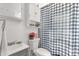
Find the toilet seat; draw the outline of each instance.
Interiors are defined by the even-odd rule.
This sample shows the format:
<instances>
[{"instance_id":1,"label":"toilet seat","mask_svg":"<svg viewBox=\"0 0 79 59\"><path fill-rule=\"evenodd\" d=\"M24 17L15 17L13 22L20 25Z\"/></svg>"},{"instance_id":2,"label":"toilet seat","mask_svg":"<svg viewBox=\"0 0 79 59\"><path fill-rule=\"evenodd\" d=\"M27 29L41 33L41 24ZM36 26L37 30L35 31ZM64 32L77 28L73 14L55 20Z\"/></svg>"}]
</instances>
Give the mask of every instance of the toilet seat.
<instances>
[{"instance_id":1,"label":"toilet seat","mask_svg":"<svg viewBox=\"0 0 79 59\"><path fill-rule=\"evenodd\" d=\"M51 56L50 52L47 50L43 48L39 48L35 50L34 51L35 55L40 56Z\"/></svg>"}]
</instances>

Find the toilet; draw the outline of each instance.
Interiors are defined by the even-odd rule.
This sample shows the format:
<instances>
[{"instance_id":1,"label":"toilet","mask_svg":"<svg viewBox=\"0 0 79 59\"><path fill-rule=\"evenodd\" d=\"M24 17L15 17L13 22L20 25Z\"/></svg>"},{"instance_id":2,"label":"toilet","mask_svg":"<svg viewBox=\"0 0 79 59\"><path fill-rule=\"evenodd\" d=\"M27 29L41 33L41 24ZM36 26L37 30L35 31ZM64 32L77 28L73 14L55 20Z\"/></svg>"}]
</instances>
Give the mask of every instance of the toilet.
<instances>
[{"instance_id":1,"label":"toilet","mask_svg":"<svg viewBox=\"0 0 79 59\"><path fill-rule=\"evenodd\" d=\"M36 56L51 56L50 52L47 50L43 48L39 48L35 50L34 53Z\"/></svg>"},{"instance_id":2,"label":"toilet","mask_svg":"<svg viewBox=\"0 0 79 59\"><path fill-rule=\"evenodd\" d=\"M51 56L50 52L46 49L42 48L38 48L39 43L40 39L41 38L36 38L38 39L30 40L29 41L29 45L31 50L33 51L34 55L39 56Z\"/></svg>"}]
</instances>

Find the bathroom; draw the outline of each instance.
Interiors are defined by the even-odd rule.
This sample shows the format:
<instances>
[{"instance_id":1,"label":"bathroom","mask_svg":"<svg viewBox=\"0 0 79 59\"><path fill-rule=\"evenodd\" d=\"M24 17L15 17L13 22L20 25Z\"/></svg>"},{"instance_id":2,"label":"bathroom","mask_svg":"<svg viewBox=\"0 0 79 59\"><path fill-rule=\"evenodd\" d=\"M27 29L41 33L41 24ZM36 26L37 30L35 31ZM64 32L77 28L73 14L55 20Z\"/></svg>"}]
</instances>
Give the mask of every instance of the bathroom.
<instances>
[{"instance_id":1,"label":"bathroom","mask_svg":"<svg viewBox=\"0 0 79 59\"><path fill-rule=\"evenodd\" d=\"M78 31L79 27L79 19L78 21L79 15L78 17L79 13L79 3L0 3L0 56L79 56L79 35L78 37L79 33Z\"/></svg>"},{"instance_id":2,"label":"bathroom","mask_svg":"<svg viewBox=\"0 0 79 59\"><path fill-rule=\"evenodd\" d=\"M42 7L38 6L41 4L37 3L0 3L0 23L1 21L0 26L0 55L3 56L30 56L32 54L30 50L30 47L28 41L30 40L29 36L31 32L37 33L36 34L37 37L33 39L38 39L36 38L41 39L39 38L38 37L38 30L40 27L39 28L40 20L40 8Z\"/></svg>"}]
</instances>

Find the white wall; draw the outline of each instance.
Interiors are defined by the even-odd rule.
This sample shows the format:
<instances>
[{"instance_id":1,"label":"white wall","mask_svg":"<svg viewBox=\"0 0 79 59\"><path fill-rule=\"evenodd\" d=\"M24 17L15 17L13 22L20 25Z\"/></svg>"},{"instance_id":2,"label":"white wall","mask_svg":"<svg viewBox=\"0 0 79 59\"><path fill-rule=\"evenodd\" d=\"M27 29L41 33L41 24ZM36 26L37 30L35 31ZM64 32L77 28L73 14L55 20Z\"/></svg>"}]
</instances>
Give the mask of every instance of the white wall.
<instances>
[{"instance_id":1,"label":"white wall","mask_svg":"<svg viewBox=\"0 0 79 59\"><path fill-rule=\"evenodd\" d=\"M20 34L21 30L20 27L20 23L15 21L9 21L11 20L7 21L6 22L6 37L8 41L9 42L10 42L20 39L20 35L22 34Z\"/></svg>"},{"instance_id":2,"label":"white wall","mask_svg":"<svg viewBox=\"0 0 79 59\"><path fill-rule=\"evenodd\" d=\"M10 16L15 17L16 16L17 18L17 15L21 13L21 4L19 3L0 3L0 15Z\"/></svg>"},{"instance_id":3,"label":"white wall","mask_svg":"<svg viewBox=\"0 0 79 59\"><path fill-rule=\"evenodd\" d=\"M6 38L8 42L17 41L15 40L20 40L25 43L27 44L28 42L28 34L33 31L37 32L37 28L25 27L25 24L24 23L26 22L22 21L23 22L11 21L10 20L6 22Z\"/></svg>"}]
</instances>

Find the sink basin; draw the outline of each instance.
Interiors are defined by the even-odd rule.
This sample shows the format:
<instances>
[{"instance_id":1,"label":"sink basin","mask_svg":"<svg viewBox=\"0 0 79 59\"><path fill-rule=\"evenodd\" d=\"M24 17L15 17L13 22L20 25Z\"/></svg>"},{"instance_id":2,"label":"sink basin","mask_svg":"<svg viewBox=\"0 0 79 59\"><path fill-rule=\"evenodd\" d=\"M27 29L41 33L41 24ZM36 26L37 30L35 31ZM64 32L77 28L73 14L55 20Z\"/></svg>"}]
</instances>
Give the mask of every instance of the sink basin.
<instances>
[{"instance_id":1,"label":"sink basin","mask_svg":"<svg viewBox=\"0 0 79 59\"><path fill-rule=\"evenodd\" d=\"M23 43L19 44L15 44L11 46L8 46L7 51L7 55L10 55L18 52L24 49L29 48L29 46Z\"/></svg>"},{"instance_id":2,"label":"sink basin","mask_svg":"<svg viewBox=\"0 0 79 59\"><path fill-rule=\"evenodd\" d=\"M17 48L22 46L22 44L13 44L15 45L8 46L8 50L11 49L9 50L13 49L11 50L17 49Z\"/></svg>"}]
</instances>

